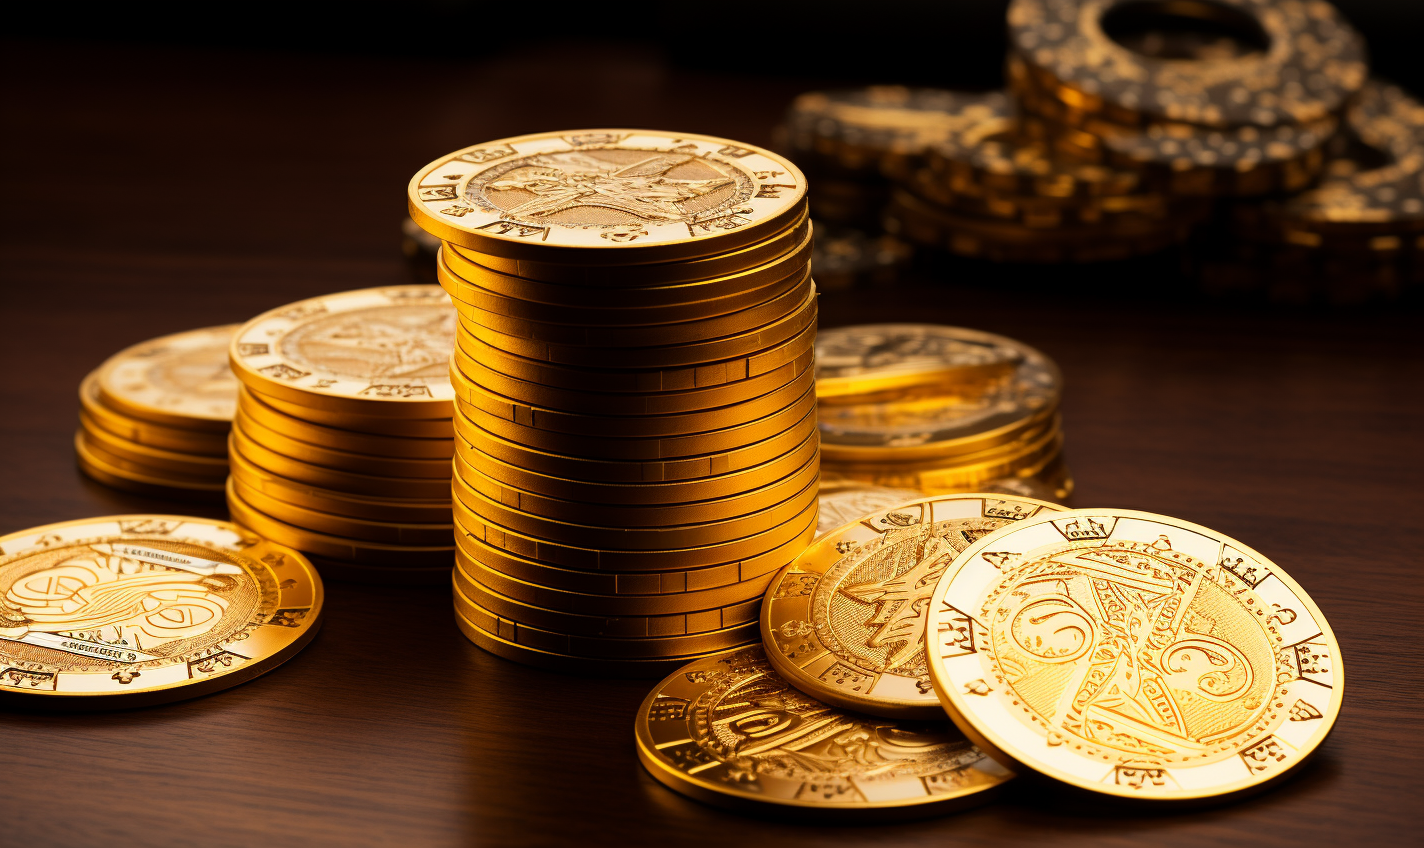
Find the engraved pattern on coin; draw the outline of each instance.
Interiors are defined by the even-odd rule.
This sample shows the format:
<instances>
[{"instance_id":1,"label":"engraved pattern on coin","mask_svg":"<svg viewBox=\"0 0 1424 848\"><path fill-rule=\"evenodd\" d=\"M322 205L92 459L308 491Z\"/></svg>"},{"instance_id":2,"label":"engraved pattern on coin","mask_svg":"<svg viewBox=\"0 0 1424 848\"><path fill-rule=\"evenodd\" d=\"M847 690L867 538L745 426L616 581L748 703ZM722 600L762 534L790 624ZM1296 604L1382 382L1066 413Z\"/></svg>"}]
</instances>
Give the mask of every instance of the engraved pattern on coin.
<instances>
[{"instance_id":1,"label":"engraved pattern on coin","mask_svg":"<svg viewBox=\"0 0 1424 848\"><path fill-rule=\"evenodd\" d=\"M379 379L436 378L445 376L454 343L457 313L442 304L377 307L324 316L300 325L281 339L281 351L292 361L314 369L369 380Z\"/></svg>"},{"instance_id":2,"label":"engraved pattern on coin","mask_svg":"<svg viewBox=\"0 0 1424 848\"><path fill-rule=\"evenodd\" d=\"M228 363L228 345L238 325L228 325L197 330L154 339L127 349L110 358L97 372L101 392L121 407L139 412L151 408L168 414L230 422L235 412L238 383Z\"/></svg>"},{"instance_id":3,"label":"engraved pattern on coin","mask_svg":"<svg viewBox=\"0 0 1424 848\"><path fill-rule=\"evenodd\" d=\"M863 516L884 510L896 504L921 497L914 490L873 487L855 487L826 492L826 485L823 479L819 503L817 538Z\"/></svg>"},{"instance_id":4,"label":"engraved pattern on coin","mask_svg":"<svg viewBox=\"0 0 1424 848\"><path fill-rule=\"evenodd\" d=\"M664 681L646 700L637 725L641 756L655 776L677 789L682 781L721 793L777 803L823 807L867 807L925 803L978 794L1009 777L944 723L911 723L844 713L798 691L775 673L760 648L748 648L696 663Z\"/></svg>"},{"instance_id":5,"label":"engraved pattern on coin","mask_svg":"<svg viewBox=\"0 0 1424 848\"><path fill-rule=\"evenodd\" d=\"M1010 747L1002 755L1079 785L1123 786L1125 792L1157 797L1192 797L1243 788L1302 758L1320 739L1290 727L1296 716L1339 711L1334 640L1322 638L1323 621L1295 585L1223 536L1170 519L1125 511L1117 514L1074 514L1030 520L991 540L999 556L992 561L980 545L966 552L935 591L930 626L935 638L932 677L951 714L990 736L993 748ZM1272 574L1254 587L1225 563L1247 561ZM964 699L973 676L989 687L982 698ZM972 619L972 650L964 650L964 618Z\"/></svg>"}]
</instances>

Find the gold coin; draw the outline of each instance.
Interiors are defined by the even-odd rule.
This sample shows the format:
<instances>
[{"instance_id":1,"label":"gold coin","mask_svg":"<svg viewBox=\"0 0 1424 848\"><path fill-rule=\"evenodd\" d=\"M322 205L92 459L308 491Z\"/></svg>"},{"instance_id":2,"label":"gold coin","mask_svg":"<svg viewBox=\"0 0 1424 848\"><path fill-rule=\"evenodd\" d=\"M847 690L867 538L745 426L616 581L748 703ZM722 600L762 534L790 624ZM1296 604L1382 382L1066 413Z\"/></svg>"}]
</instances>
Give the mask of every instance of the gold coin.
<instances>
[{"instance_id":1,"label":"gold coin","mask_svg":"<svg viewBox=\"0 0 1424 848\"><path fill-rule=\"evenodd\" d=\"M174 452L203 456L226 457L227 434L226 428L221 432L211 432L183 427L174 427L147 421L116 412L103 404L99 392L97 372L91 372L80 384L81 413L88 416L95 425L115 435L136 443Z\"/></svg>"},{"instance_id":2,"label":"gold coin","mask_svg":"<svg viewBox=\"0 0 1424 848\"><path fill-rule=\"evenodd\" d=\"M552 611L584 615L628 616L649 616L692 613L744 604L761 597L775 574L769 574L737 584L692 592L648 596L626 595L591 595L550 588L509 577L484 566L470 557L463 548L458 548L455 559L457 572L465 579L476 583L494 593L527 605Z\"/></svg>"},{"instance_id":3,"label":"gold coin","mask_svg":"<svg viewBox=\"0 0 1424 848\"><path fill-rule=\"evenodd\" d=\"M660 296L656 290L692 283L702 283L737 274L776 260L804 242L813 227L805 211L783 229L761 241L743 248L690 260L634 265L594 266L554 261L513 260L474 251L446 241L442 246L447 263L465 280L506 295L560 303L598 305L620 302L625 297L647 302L652 298L666 297L668 302L680 302L686 298L675 291ZM716 291L727 293L739 287L735 284ZM582 293L565 290L583 288Z\"/></svg>"},{"instance_id":4,"label":"gold coin","mask_svg":"<svg viewBox=\"0 0 1424 848\"><path fill-rule=\"evenodd\" d=\"M453 540L453 527L447 514L445 523L412 523L355 519L308 508L277 499L253 487L246 486L241 477L234 475L228 484L240 499L262 513L274 516L298 528L330 535L403 546L437 546Z\"/></svg>"},{"instance_id":5,"label":"gold coin","mask_svg":"<svg viewBox=\"0 0 1424 848\"><path fill-rule=\"evenodd\" d=\"M231 368L241 382L260 394L330 411L399 418L436 418L450 416L453 394L448 381L448 360L454 342L457 314L444 291L435 285L364 289L309 299L267 312L244 324L233 339L230 351Z\"/></svg>"},{"instance_id":6,"label":"gold coin","mask_svg":"<svg viewBox=\"0 0 1424 848\"><path fill-rule=\"evenodd\" d=\"M546 565L511 555L462 533L456 535L456 544L468 558L495 572L526 583L579 594L611 596L644 596L673 595L722 588L764 577L782 569L799 550L789 544L757 556L730 563L680 571L663 570L634 572L612 571L582 571ZM558 631L566 628L555 626Z\"/></svg>"},{"instance_id":7,"label":"gold coin","mask_svg":"<svg viewBox=\"0 0 1424 848\"><path fill-rule=\"evenodd\" d=\"M675 657L651 659L616 659L577 657L521 646L498 634L488 631L455 610L456 625L466 637L479 648L507 660L560 673L596 676L600 678L645 678L663 674L695 657ZM492 617L481 621L496 630L500 626L497 618ZM506 623L505 627L513 627L512 623Z\"/></svg>"},{"instance_id":8,"label":"gold coin","mask_svg":"<svg viewBox=\"0 0 1424 848\"><path fill-rule=\"evenodd\" d=\"M657 551L602 549L554 542L523 533L478 515L456 497L453 503L456 532L480 540L490 546L520 557L555 566L579 570L604 570L635 571L691 569L751 558L786 545L808 543L814 532L815 502L795 517L753 536L698 547Z\"/></svg>"},{"instance_id":9,"label":"gold coin","mask_svg":"<svg viewBox=\"0 0 1424 848\"><path fill-rule=\"evenodd\" d=\"M883 486L916 489L927 494L940 494L978 490L988 482L1010 477L1025 478L1036 476L1061 454L1063 439L1062 431L1052 429L1008 453L1001 453L971 464L953 464L942 466L918 464L856 466L823 462L823 467L841 475Z\"/></svg>"},{"instance_id":10,"label":"gold coin","mask_svg":"<svg viewBox=\"0 0 1424 848\"><path fill-rule=\"evenodd\" d=\"M747 247L782 229L804 213L805 179L793 164L771 152L708 136L627 130L592 130L514 137L464 149L435 160L413 176L408 188L410 216L425 230L442 239L491 256L590 265L628 265L691 259Z\"/></svg>"},{"instance_id":11,"label":"gold coin","mask_svg":"<svg viewBox=\"0 0 1424 848\"><path fill-rule=\"evenodd\" d=\"M874 715L929 720L944 716L930 681L925 648L927 604L936 582L959 552L984 535L1044 511L1058 511L1062 508L1043 501L976 493L915 500L855 519L819 539L777 576L766 592L761 615L763 641L772 666L792 685L833 706Z\"/></svg>"},{"instance_id":12,"label":"gold coin","mask_svg":"<svg viewBox=\"0 0 1424 848\"><path fill-rule=\"evenodd\" d=\"M389 566L433 567L449 563L453 549L453 537L450 545L401 545L380 543L335 536L305 529L265 514L240 498L231 479L227 487L227 503L234 522L289 546L318 556L361 565Z\"/></svg>"},{"instance_id":13,"label":"gold coin","mask_svg":"<svg viewBox=\"0 0 1424 848\"><path fill-rule=\"evenodd\" d=\"M420 524L447 524L451 518L451 497L428 501L371 497L325 489L288 479L259 468L239 453L233 453L231 461L231 475L249 489L254 489L271 498L308 509L354 519Z\"/></svg>"},{"instance_id":14,"label":"gold coin","mask_svg":"<svg viewBox=\"0 0 1424 848\"><path fill-rule=\"evenodd\" d=\"M76 453L82 459L110 473L129 477L136 482L157 484L172 488L191 488L195 490L210 490L211 486L220 485L226 474L204 474L200 476L179 473L128 458L107 450L103 444L91 438L86 430L82 428L76 432Z\"/></svg>"},{"instance_id":15,"label":"gold coin","mask_svg":"<svg viewBox=\"0 0 1424 848\"><path fill-rule=\"evenodd\" d=\"M226 457L210 457L174 452L139 444L115 435L101 427L82 410L79 417L82 428L90 445L101 449L108 454L136 463L164 474L174 474L184 477L221 479L227 475L228 462Z\"/></svg>"},{"instance_id":16,"label":"gold coin","mask_svg":"<svg viewBox=\"0 0 1424 848\"><path fill-rule=\"evenodd\" d=\"M806 486L782 502L755 512L721 520L672 526L650 527L628 527L624 525L598 525L552 519L510 507L460 484L456 477L455 498L476 514L522 533L559 544L619 551L661 551L717 545L751 537L770 531L797 517L808 508L816 508L817 479L813 478Z\"/></svg>"},{"instance_id":17,"label":"gold coin","mask_svg":"<svg viewBox=\"0 0 1424 848\"><path fill-rule=\"evenodd\" d=\"M452 250L437 257L436 271L441 285L459 306L462 302L483 311L516 319L562 324L646 326L704 319L734 313L767 301L771 296L799 284L811 257L812 239L808 228L800 244L767 263L734 274L668 286L616 290L618 294L611 297L609 288L599 287L596 298L588 287L571 286L519 279L517 287L508 285L516 278L503 278L503 291L485 287L479 279L465 279L459 272L471 269L471 264L460 254Z\"/></svg>"},{"instance_id":18,"label":"gold coin","mask_svg":"<svg viewBox=\"0 0 1424 848\"><path fill-rule=\"evenodd\" d=\"M718 522L728 522L786 501L811 483L819 475L819 461L814 455L806 463L786 476L761 486L719 498L676 504L612 504L571 500L534 493L502 483L487 476L471 465L456 458L455 492L476 492L485 497L529 514L565 521L589 522L633 530Z\"/></svg>"},{"instance_id":19,"label":"gold coin","mask_svg":"<svg viewBox=\"0 0 1424 848\"><path fill-rule=\"evenodd\" d=\"M1016 436L1024 429L1041 423L1054 413L1061 397L1062 379L1056 364L1034 349L1008 339L1019 355L1012 372L995 380L902 401L821 404L819 422L827 455L846 461L874 462L889 459L904 460L951 456L986 449Z\"/></svg>"},{"instance_id":20,"label":"gold coin","mask_svg":"<svg viewBox=\"0 0 1424 848\"><path fill-rule=\"evenodd\" d=\"M918 491L859 484L849 480L839 480L829 483L824 472L818 498L819 512L816 539L845 525L898 504L918 499L923 496Z\"/></svg>"},{"instance_id":21,"label":"gold coin","mask_svg":"<svg viewBox=\"0 0 1424 848\"><path fill-rule=\"evenodd\" d=\"M1043 357L1013 339L965 328L923 324L876 324L843 327L821 332L816 341L816 379L818 399L845 402L851 398L886 392L900 393L909 388L942 385L958 386L997 382L1009 377L1030 356Z\"/></svg>"},{"instance_id":22,"label":"gold coin","mask_svg":"<svg viewBox=\"0 0 1424 848\"><path fill-rule=\"evenodd\" d=\"M695 661L677 670L654 688L640 707L634 724L639 758L657 780L679 792L702 801L741 810L800 809L823 820L826 815L879 815L889 822L961 809L987 801L1013 775L984 755L946 722L914 723L843 713L798 691L776 673L758 645Z\"/></svg>"},{"instance_id":23,"label":"gold coin","mask_svg":"<svg viewBox=\"0 0 1424 848\"><path fill-rule=\"evenodd\" d=\"M251 464L269 473L315 487L346 493L382 498L409 498L415 500L439 500L449 496L449 479L384 477L328 468L299 461L275 452L256 442L238 426L234 426L231 435L230 455L241 454Z\"/></svg>"},{"instance_id":24,"label":"gold coin","mask_svg":"<svg viewBox=\"0 0 1424 848\"><path fill-rule=\"evenodd\" d=\"M498 420L507 421L525 427L569 434L634 438L682 435L706 432L729 426L727 413L720 409L672 415L638 417L576 414L518 403L486 391L474 384L467 384L470 398L478 403L457 399L457 413L477 424L481 419L474 412L478 410ZM798 420L815 405L816 398L813 390L793 382L773 390L765 395L728 407L737 423L762 420L772 416L781 416L789 422Z\"/></svg>"},{"instance_id":25,"label":"gold coin","mask_svg":"<svg viewBox=\"0 0 1424 848\"><path fill-rule=\"evenodd\" d=\"M83 431L78 431L75 439L76 462L79 468L85 475L102 484L116 488L162 498L172 498L179 496L204 500L220 500L223 493L223 483L219 481L197 481L185 479L181 480L163 477L154 472L150 473L135 471L115 465L102 455L90 449L84 439Z\"/></svg>"},{"instance_id":26,"label":"gold coin","mask_svg":"<svg viewBox=\"0 0 1424 848\"><path fill-rule=\"evenodd\" d=\"M814 289L808 265L795 273L785 286L780 287L765 300L737 311L722 315L679 322L638 326L620 326L550 323L509 317L467 304L455 303L464 325L474 325L536 345L558 347L629 348L655 362L658 351L647 348L696 344L745 333L786 320L791 316L810 308Z\"/></svg>"},{"instance_id":27,"label":"gold coin","mask_svg":"<svg viewBox=\"0 0 1424 848\"><path fill-rule=\"evenodd\" d=\"M501 374L458 354L450 369L450 378L459 398L476 405L474 385L525 404L575 413L601 415L656 415L692 412L748 401L791 383L803 375L811 379L812 350L808 349L800 357L756 376L706 388L672 392L607 394L555 388Z\"/></svg>"},{"instance_id":28,"label":"gold coin","mask_svg":"<svg viewBox=\"0 0 1424 848\"><path fill-rule=\"evenodd\" d=\"M571 655L623 659L638 659L685 655L702 651L721 650L747 644L756 639L756 624L750 623L714 632L662 637L626 637L567 634L538 627L525 622L507 619L490 611L462 592L458 583L454 588L455 606L462 616L473 621L500 619L501 628L510 640L521 645L551 652Z\"/></svg>"},{"instance_id":29,"label":"gold coin","mask_svg":"<svg viewBox=\"0 0 1424 848\"><path fill-rule=\"evenodd\" d=\"M450 459L415 459L403 457L389 457L347 452L293 438L264 426L248 414L247 405L240 405L233 426L242 430L245 435L271 450L299 461L327 468L379 476L442 479L449 475Z\"/></svg>"},{"instance_id":30,"label":"gold coin","mask_svg":"<svg viewBox=\"0 0 1424 848\"><path fill-rule=\"evenodd\" d=\"M0 635L0 697L12 704L53 708L123 708L156 704L212 693L239 684L272 670L304 647L320 628L323 608L322 580L301 554L228 523L192 517L161 515L123 515L64 522L0 536L0 591L7 611Z\"/></svg>"},{"instance_id":31,"label":"gold coin","mask_svg":"<svg viewBox=\"0 0 1424 848\"><path fill-rule=\"evenodd\" d=\"M711 454L677 459L639 462L577 458L529 448L480 429L466 421L460 422L463 432L456 440L456 454L475 465L482 456L490 456L517 467L551 476L580 481L614 483L652 483L696 480L728 474L760 465L790 452L815 433L815 413L813 409L789 429L747 446Z\"/></svg>"},{"instance_id":32,"label":"gold coin","mask_svg":"<svg viewBox=\"0 0 1424 848\"><path fill-rule=\"evenodd\" d=\"M723 339L709 344L657 350L655 357L644 351L610 348L591 351L564 364L523 356L509 349L518 342L475 326L463 324L453 356L460 365L472 359L510 377L566 388L614 392L654 392L683 390L729 383L763 374L776 367L803 357L813 346L816 333L814 309L770 330L760 330L741 338ZM543 352L537 348L526 352L537 354Z\"/></svg>"},{"instance_id":33,"label":"gold coin","mask_svg":"<svg viewBox=\"0 0 1424 848\"><path fill-rule=\"evenodd\" d=\"M345 453L392 458L435 460L448 460L453 454L453 438L435 438L401 437L364 433L316 424L293 417L268 406L251 393L244 389L239 392L239 408L249 420L287 438Z\"/></svg>"},{"instance_id":34,"label":"gold coin","mask_svg":"<svg viewBox=\"0 0 1424 848\"><path fill-rule=\"evenodd\" d=\"M1256 790L1285 776L1314 752L1332 728L1340 711L1343 677L1338 643L1317 606L1280 567L1230 537L1178 519L1131 510L1078 510L1029 518L974 543L962 552L936 586L928 608L929 660L935 691L952 718L984 751L1012 768L1032 770L1085 790L1145 800L1190 800Z\"/></svg>"},{"instance_id":35,"label":"gold coin","mask_svg":"<svg viewBox=\"0 0 1424 848\"><path fill-rule=\"evenodd\" d=\"M199 431L221 433L226 431L234 411L237 385L225 363L227 345L237 330L237 325L226 325L164 336L128 348L109 358L94 372L101 403L122 414L150 422Z\"/></svg>"},{"instance_id":36,"label":"gold coin","mask_svg":"<svg viewBox=\"0 0 1424 848\"><path fill-rule=\"evenodd\" d=\"M813 432L790 452L767 462L728 474L688 481L657 483L609 483L568 479L543 474L515 466L478 451L461 452L456 465L470 465L494 480L523 490L567 500L609 504L673 504L716 499L755 489L791 475L818 455L818 436Z\"/></svg>"},{"instance_id":37,"label":"gold coin","mask_svg":"<svg viewBox=\"0 0 1424 848\"><path fill-rule=\"evenodd\" d=\"M449 439L453 437L453 429L449 414L438 418L396 418L322 409L298 404L262 393L248 386L241 386L241 393L251 396L266 406L291 418L330 428L347 429L367 434L407 438Z\"/></svg>"},{"instance_id":38,"label":"gold coin","mask_svg":"<svg viewBox=\"0 0 1424 848\"><path fill-rule=\"evenodd\" d=\"M678 636L712 632L745 625L757 626L760 597L729 606L694 612L645 616L630 616L599 614L588 615L543 609L507 597L485 587L457 568L454 572L454 580L459 591L490 613L509 620L563 633L609 637L641 638Z\"/></svg>"},{"instance_id":39,"label":"gold coin","mask_svg":"<svg viewBox=\"0 0 1424 848\"><path fill-rule=\"evenodd\" d=\"M747 415L720 415L722 428L682 435L655 437L579 435L524 426L488 414L476 409L466 416L467 407L462 406L455 417L458 435L479 447L486 432L528 448L595 459L631 461L663 460L720 453L739 449L768 439L794 428L814 429L814 411L810 373L805 371L790 390L803 396L804 402L754 418ZM732 407L734 414L740 407Z\"/></svg>"}]
</instances>

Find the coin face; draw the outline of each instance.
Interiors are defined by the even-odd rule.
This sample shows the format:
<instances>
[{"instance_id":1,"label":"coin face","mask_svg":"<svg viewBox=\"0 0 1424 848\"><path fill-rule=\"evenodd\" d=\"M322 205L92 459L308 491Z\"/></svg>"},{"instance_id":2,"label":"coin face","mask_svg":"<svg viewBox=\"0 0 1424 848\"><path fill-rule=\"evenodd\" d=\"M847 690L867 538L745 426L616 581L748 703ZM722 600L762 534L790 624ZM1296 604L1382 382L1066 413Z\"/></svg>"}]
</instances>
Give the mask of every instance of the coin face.
<instances>
[{"instance_id":1,"label":"coin face","mask_svg":"<svg viewBox=\"0 0 1424 848\"><path fill-rule=\"evenodd\" d=\"M767 805L803 808L821 813L865 813L889 807L899 819L921 808L927 815L983 802L1012 775L977 750L944 722L913 723L844 713L791 687L767 662L761 648L750 647L695 661L662 681L644 700L634 726L640 760L655 778L675 790L710 803L743 808Z\"/></svg>"},{"instance_id":2,"label":"coin face","mask_svg":"<svg viewBox=\"0 0 1424 848\"><path fill-rule=\"evenodd\" d=\"M306 644L319 627L323 598L321 580L302 554L259 538L229 523L180 516L132 515L89 519L45 526L0 537L0 697L58 707L128 707L193 697L241 683L280 664Z\"/></svg>"},{"instance_id":3,"label":"coin face","mask_svg":"<svg viewBox=\"0 0 1424 848\"><path fill-rule=\"evenodd\" d=\"M978 744L997 758L1088 790L1133 798L1181 800L1247 791L1278 779L1315 752L1339 714L1343 680L1338 643L1316 605L1279 567L1239 542L1203 527L1163 516L1124 510L1080 510L1035 516L980 540L963 551L935 588L929 608L930 669L936 691L951 717Z\"/></svg>"},{"instance_id":4,"label":"coin face","mask_svg":"<svg viewBox=\"0 0 1424 848\"><path fill-rule=\"evenodd\" d=\"M877 324L851 326L821 331L816 341L816 375L818 397L831 398L872 392L882 388L899 388L954 379L968 381L1008 371L1025 358L1025 346L1007 338L969 329L939 325L917 324Z\"/></svg>"},{"instance_id":5,"label":"coin face","mask_svg":"<svg viewBox=\"0 0 1424 848\"><path fill-rule=\"evenodd\" d=\"M980 537L1044 511L1060 511L1057 505L1026 498L966 494L921 499L858 518L817 540L773 580L766 593L762 611L763 639L772 665L794 685L833 705L869 714L933 720L944 712L930 682L924 639L929 595L956 555Z\"/></svg>"},{"instance_id":6,"label":"coin face","mask_svg":"<svg viewBox=\"0 0 1424 848\"><path fill-rule=\"evenodd\" d=\"M225 325L164 336L128 348L110 358L95 372L94 379L101 400L117 410L143 419L182 424L212 422L224 425L232 420L235 411L238 384L227 362L228 346L239 325Z\"/></svg>"},{"instance_id":7,"label":"coin face","mask_svg":"<svg viewBox=\"0 0 1424 848\"><path fill-rule=\"evenodd\" d=\"M921 494L913 490L854 484L853 480L837 488L830 488L823 479L818 499L819 509L818 513L817 538L868 515L882 511L894 505L919 498Z\"/></svg>"},{"instance_id":8,"label":"coin face","mask_svg":"<svg viewBox=\"0 0 1424 848\"><path fill-rule=\"evenodd\" d=\"M789 224L804 209L806 181L794 164L771 152L708 136L627 130L596 130L521 136L470 147L441 158L422 169L409 184L410 212L419 225L445 240L493 255L549 261L552 255L569 254L567 261L622 264L707 255L754 242Z\"/></svg>"},{"instance_id":9,"label":"coin face","mask_svg":"<svg viewBox=\"0 0 1424 848\"><path fill-rule=\"evenodd\" d=\"M444 291L434 284L359 290L310 299L264 313L241 327L231 342L231 368L251 390L307 406L352 408L393 416L430 417L449 416L454 396L448 377L449 359L454 343L458 315Z\"/></svg>"}]
</instances>

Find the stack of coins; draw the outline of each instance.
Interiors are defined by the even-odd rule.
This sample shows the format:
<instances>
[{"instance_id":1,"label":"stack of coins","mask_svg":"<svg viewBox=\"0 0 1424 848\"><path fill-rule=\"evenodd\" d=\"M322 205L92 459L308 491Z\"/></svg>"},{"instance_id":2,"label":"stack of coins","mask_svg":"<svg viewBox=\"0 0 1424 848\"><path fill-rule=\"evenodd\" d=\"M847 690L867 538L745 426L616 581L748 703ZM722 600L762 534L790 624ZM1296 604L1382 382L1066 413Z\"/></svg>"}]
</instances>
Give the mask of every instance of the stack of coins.
<instances>
[{"instance_id":1,"label":"stack of coins","mask_svg":"<svg viewBox=\"0 0 1424 848\"><path fill-rule=\"evenodd\" d=\"M972 491L1001 491L1061 502L1071 494L1073 483L1063 456L1063 435L1058 411L1062 380L1054 363L1038 351L1009 338L964 328L915 324L858 325L824 332L817 342L817 387L823 475L827 481L853 481L932 494Z\"/></svg>"},{"instance_id":2,"label":"stack of coins","mask_svg":"<svg viewBox=\"0 0 1424 848\"><path fill-rule=\"evenodd\" d=\"M806 93L795 99L777 133L777 145L801 166L811 179L810 208L817 221L878 227L880 211L885 207L893 181L905 179L914 172L927 148L954 128L977 122L981 117L975 97L936 89L914 89L897 86L877 86L862 89Z\"/></svg>"},{"instance_id":3,"label":"stack of coins","mask_svg":"<svg viewBox=\"0 0 1424 848\"><path fill-rule=\"evenodd\" d=\"M1008 13L1011 48L1010 82L1025 108L1037 115L1060 145L1093 160L1137 171L1153 184L1174 195L1245 196L1298 190L1310 184L1324 163L1324 150L1349 99L1363 87L1368 74L1362 39L1330 5L1312 0L1222 0L1174 9L1119 0L1013 0ZM1223 58L1218 51L1168 59L1145 54L1113 39L1113 34L1168 26L1198 15L1257 50Z\"/></svg>"},{"instance_id":4,"label":"stack of coins","mask_svg":"<svg viewBox=\"0 0 1424 848\"><path fill-rule=\"evenodd\" d=\"M1138 171L1087 162L1062 152L1028 132L1018 104L1006 95L976 96L958 109L980 113L980 120L955 126L943 139L930 146L925 155L926 166L903 181L886 212L886 228L913 243L994 261L1043 262L1113 260L1157 251L1184 240L1205 210L1201 203L1183 201L1150 189Z\"/></svg>"},{"instance_id":5,"label":"stack of coins","mask_svg":"<svg viewBox=\"0 0 1424 848\"><path fill-rule=\"evenodd\" d=\"M448 580L453 546L450 493L450 463L454 450L449 362L457 315L439 286L397 286L340 293L294 303L263 314L244 324L231 341L231 369L242 383L231 438L231 472L226 491L232 519L260 535L304 552L330 577L353 580L427 582Z\"/></svg>"},{"instance_id":6,"label":"stack of coins","mask_svg":"<svg viewBox=\"0 0 1424 848\"><path fill-rule=\"evenodd\" d=\"M1394 86L1371 81L1346 113L1345 132L1334 141L1321 183L1300 194L1235 205L1230 220L1231 237L1218 240L1228 255L1210 257L1202 269L1205 283L1218 290L1266 290L1274 299L1296 301L1323 300L1350 302L1397 295L1409 287L1424 285L1424 104Z\"/></svg>"},{"instance_id":7,"label":"stack of coins","mask_svg":"<svg viewBox=\"0 0 1424 848\"><path fill-rule=\"evenodd\" d=\"M1117 509L1065 510L1039 500L968 493L912 501L850 521L807 548L769 587L762 612L763 650L747 649L701 660L668 677L645 699L634 721L639 758L658 781L693 798L727 806L900 819L986 801L1015 774L1031 773L1091 793L1160 805L1251 793L1286 778L1322 746L1339 716L1344 691L1339 645L1321 611L1280 566L1224 534L1167 516Z\"/></svg>"},{"instance_id":8,"label":"stack of coins","mask_svg":"<svg viewBox=\"0 0 1424 848\"><path fill-rule=\"evenodd\" d=\"M437 269L461 316L450 376L457 393L454 510L458 542L455 596L458 625L475 644L507 658L561 670L630 674L656 672L698 656L755 640L757 600L774 573L792 559L815 533L819 455L812 364L816 312L804 178L793 165L772 153L722 139L648 131L603 130L518 137L471 147L438 159L412 178L409 198L412 218L444 241Z\"/></svg>"},{"instance_id":9,"label":"stack of coins","mask_svg":"<svg viewBox=\"0 0 1424 848\"><path fill-rule=\"evenodd\" d=\"M80 386L80 426L75 438L76 459L81 470L93 479L115 487L163 497L221 497L228 470L227 440L236 405L237 383L227 365L227 349L237 325L196 330L157 338L120 351L84 378Z\"/></svg>"}]
</instances>

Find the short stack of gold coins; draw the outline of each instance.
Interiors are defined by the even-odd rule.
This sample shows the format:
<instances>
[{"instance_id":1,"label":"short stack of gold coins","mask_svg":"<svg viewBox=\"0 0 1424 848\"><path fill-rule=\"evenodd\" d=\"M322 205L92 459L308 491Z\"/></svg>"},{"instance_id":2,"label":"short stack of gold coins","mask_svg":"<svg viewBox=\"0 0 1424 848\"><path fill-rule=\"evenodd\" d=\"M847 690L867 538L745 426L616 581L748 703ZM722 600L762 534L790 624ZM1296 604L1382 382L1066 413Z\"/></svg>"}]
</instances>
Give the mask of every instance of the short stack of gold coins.
<instances>
[{"instance_id":1,"label":"short stack of gold coins","mask_svg":"<svg viewBox=\"0 0 1424 848\"><path fill-rule=\"evenodd\" d=\"M107 485L161 497L221 497L228 470L227 442L235 407L237 384L227 366L227 348L237 325L192 330L147 341L118 352L85 378L80 385L80 426L75 438L76 461L84 474Z\"/></svg>"},{"instance_id":2,"label":"short stack of gold coins","mask_svg":"<svg viewBox=\"0 0 1424 848\"><path fill-rule=\"evenodd\" d=\"M231 438L231 475L227 484L228 505L234 521L269 539L304 552L327 577L368 582L443 582L448 579L453 545L450 505L450 462L453 454L452 395L447 369L457 316L438 285L409 285L346 292L310 299L269 311L247 322L231 340L231 368L242 383Z\"/></svg>"},{"instance_id":3,"label":"short stack of gold coins","mask_svg":"<svg viewBox=\"0 0 1424 848\"><path fill-rule=\"evenodd\" d=\"M456 390L454 504L457 546L454 594L458 625L476 645L506 658L557 670L623 675L656 674L696 657L756 641L758 600L775 573L793 559L816 532L819 455L812 368L816 312L804 178L791 163L767 151L723 139L652 131L604 130L527 136L492 142L451 153L421 170L410 183L410 215L444 242L436 270L461 315L450 376Z\"/></svg>"},{"instance_id":4,"label":"short stack of gold coins","mask_svg":"<svg viewBox=\"0 0 1424 848\"><path fill-rule=\"evenodd\" d=\"M822 469L827 486L844 486L849 482L936 494L979 491L999 492L1061 502L1070 495L1074 484L1063 456L1063 435L1059 405L1062 383L1058 367L1039 351L1013 339L967 328L920 324L883 324L842 327L823 332L817 342L818 421L822 442Z\"/></svg>"}]
</instances>

